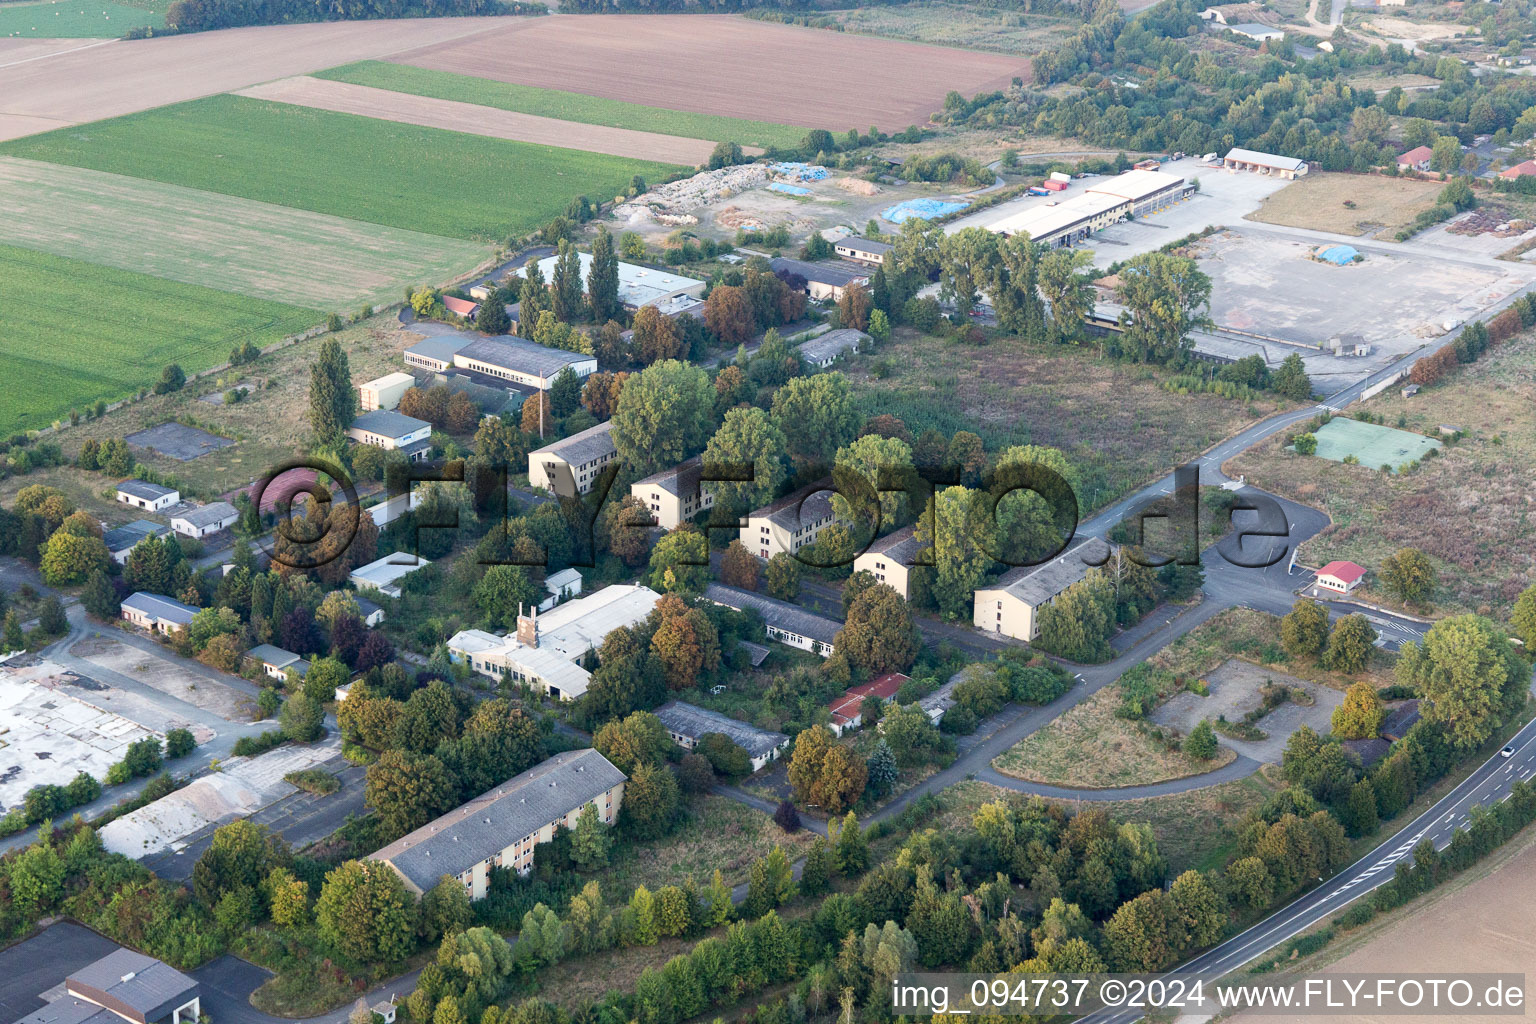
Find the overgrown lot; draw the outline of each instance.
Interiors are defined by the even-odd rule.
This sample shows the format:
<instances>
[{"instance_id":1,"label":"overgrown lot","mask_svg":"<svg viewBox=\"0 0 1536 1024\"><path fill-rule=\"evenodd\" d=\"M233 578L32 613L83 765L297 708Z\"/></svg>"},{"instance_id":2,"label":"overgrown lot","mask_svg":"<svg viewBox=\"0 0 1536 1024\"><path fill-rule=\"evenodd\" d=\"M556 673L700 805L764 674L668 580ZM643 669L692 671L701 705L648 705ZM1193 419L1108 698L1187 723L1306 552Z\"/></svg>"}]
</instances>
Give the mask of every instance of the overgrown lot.
<instances>
[{"instance_id":1,"label":"overgrown lot","mask_svg":"<svg viewBox=\"0 0 1536 1024\"><path fill-rule=\"evenodd\" d=\"M40 428L99 399L113 401L153 384L165 364L177 361L188 374L224 362L231 349L245 341L264 347L323 319L318 311L167 280L31 250L0 245L0 278L4 283L4 299L0 306L0 352L7 370L0 382L0 434Z\"/></svg>"},{"instance_id":2,"label":"overgrown lot","mask_svg":"<svg viewBox=\"0 0 1536 1024\"><path fill-rule=\"evenodd\" d=\"M521 237L561 213L576 194L610 198L624 190L635 173L654 181L678 169L669 165L509 141L241 97L221 95L6 143L0 152L156 180L359 220L451 237L493 240Z\"/></svg>"},{"instance_id":3,"label":"overgrown lot","mask_svg":"<svg viewBox=\"0 0 1536 1024\"><path fill-rule=\"evenodd\" d=\"M1411 225L1420 212L1433 206L1444 184L1401 177L1323 172L1310 174L1262 200L1258 210L1248 215L1247 219L1286 226L1324 230L1344 234L1390 238L1400 229Z\"/></svg>"},{"instance_id":4,"label":"overgrown lot","mask_svg":"<svg viewBox=\"0 0 1536 1024\"><path fill-rule=\"evenodd\" d=\"M1079 507L1084 515L1115 500L1278 407L1269 399L1248 403L1207 394L1177 395L1160 387L1161 370L1099 359L1091 348L1036 348L1008 338L980 347L902 329L872 357L846 371L857 384L866 416L887 413L900 417L915 436L932 427L949 436L961 430L976 432L991 451L1012 444L1044 444L1063 450L1080 475Z\"/></svg>"},{"instance_id":5,"label":"overgrown lot","mask_svg":"<svg viewBox=\"0 0 1536 1024\"><path fill-rule=\"evenodd\" d=\"M1394 656L1379 649L1373 650L1372 659L1364 672L1351 675L1330 672L1312 661L1292 659L1280 645L1280 617L1248 608L1238 607L1225 610L1156 653L1148 661L1153 667L1167 670L1187 680L1197 680L1233 657L1271 667L1302 679L1343 690L1353 682L1365 679L1380 687L1391 685Z\"/></svg>"},{"instance_id":6,"label":"overgrown lot","mask_svg":"<svg viewBox=\"0 0 1536 1024\"><path fill-rule=\"evenodd\" d=\"M861 7L830 15L848 32L911 40L927 43L1006 53L1033 54L1054 47L1071 35L1082 22L1068 17L992 10L978 6L937 2Z\"/></svg>"},{"instance_id":7,"label":"overgrown lot","mask_svg":"<svg viewBox=\"0 0 1536 1024\"><path fill-rule=\"evenodd\" d=\"M1441 423L1461 428L1463 437L1411 472L1394 476L1363 465L1345 465L1284 451L1285 438L1268 440L1227 463L1230 472L1244 474L1253 485L1317 506L1332 516L1332 524L1302 547L1301 559L1317 566L1334 559L1350 559L1375 571L1385 557L1406 545L1422 549L1436 561L1441 581L1432 599L1439 611L1475 610L1505 620L1518 593L1536 579L1536 523L1532 517L1530 472L1536 461L1536 382L1530 370L1536 358L1536 334L1529 333L1510 341L1408 400L1392 389L1366 406L1385 423L1435 435ZM1387 595L1366 591L1367 598L1384 599Z\"/></svg>"}]
</instances>

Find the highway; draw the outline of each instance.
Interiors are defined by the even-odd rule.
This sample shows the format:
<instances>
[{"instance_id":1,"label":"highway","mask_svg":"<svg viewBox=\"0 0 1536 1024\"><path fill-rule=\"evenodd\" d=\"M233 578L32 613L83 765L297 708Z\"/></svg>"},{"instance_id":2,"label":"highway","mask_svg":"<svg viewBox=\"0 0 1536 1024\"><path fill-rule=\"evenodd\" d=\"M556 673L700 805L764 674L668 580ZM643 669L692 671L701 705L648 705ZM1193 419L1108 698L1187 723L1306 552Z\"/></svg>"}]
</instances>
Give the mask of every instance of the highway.
<instances>
[{"instance_id":1,"label":"highway","mask_svg":"<svg viewBox=\"0 0 1536 1024\"><path fill-rule=\"evenodd\" d=\"M1427 837L1441 850L1447 846L1455 829L1466 825L1473 807L1497 803L1507 798L1514 783L1536 777L1536 721L1525 725L1511 741L1513 756L1506 758L1497 752L1445 796L1394 835L1334 877L1249 929L1180 966L1177 972L1228 973L1248 963L1292 937L1326 919L1393 878L1396 864L1411 857L1414 846ZM1081 1019L1092 1024L1129 1024L1141 1015L1131 1010L1102 1010Z\"/></svg>"}]
</instances>

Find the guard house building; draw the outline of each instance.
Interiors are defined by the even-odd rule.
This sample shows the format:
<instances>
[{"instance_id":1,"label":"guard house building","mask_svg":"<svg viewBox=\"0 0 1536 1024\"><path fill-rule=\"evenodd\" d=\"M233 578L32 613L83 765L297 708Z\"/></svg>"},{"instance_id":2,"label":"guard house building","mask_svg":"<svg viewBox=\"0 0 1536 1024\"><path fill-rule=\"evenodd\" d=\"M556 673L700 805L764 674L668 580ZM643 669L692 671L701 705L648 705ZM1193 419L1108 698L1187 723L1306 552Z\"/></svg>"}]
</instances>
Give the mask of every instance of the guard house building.
<instances>
[{"instance_id":1,"label":"guard house building","mask_svg":"<svg viewBox=\"0 0 1536 1024\"><path fill-rule=\"evenodd\" d=\"M375 852L369 860L382 862L399 875L408 889L419 896L433 888L444 875L459 881L473 901L487 896L492 868L506 868L526 875L532 866L536 846L552 840L558 828L574 828L585 806L593 805L601 823L614 825L622 801L626 776L594 748L563 752L512 778Z\"/></svg>"},{"instance_id":2,"label":"guard house building","mask_svg":"<svg viewBox=\"0 0 1536 1024\"><path fill-rule=\"evenodd\" d=\"M67 976L63 994L43 1007L20 1019L17 1024L182 1024L196 1024L201 1013L199 985L195 980L161 961L129 949L121 948Z\"/></svg>"}]
</instances>

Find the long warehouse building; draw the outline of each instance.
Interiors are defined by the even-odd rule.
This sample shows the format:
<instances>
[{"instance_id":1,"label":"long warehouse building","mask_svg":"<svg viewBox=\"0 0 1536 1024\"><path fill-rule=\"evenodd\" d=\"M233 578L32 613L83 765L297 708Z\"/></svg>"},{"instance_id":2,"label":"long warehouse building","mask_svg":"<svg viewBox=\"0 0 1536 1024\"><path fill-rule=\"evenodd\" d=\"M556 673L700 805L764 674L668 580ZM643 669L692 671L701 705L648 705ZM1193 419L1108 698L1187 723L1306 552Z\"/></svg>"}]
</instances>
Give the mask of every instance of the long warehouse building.
<instances>
[{"instance_id":1,"label":"long warehouse building","mask_svg":"<svg viewBox=\"0 0 1536 1024\"><path fill-rule=\"evenodd\" d=\"M1025 234L1042 246L1050 248L1074 244L1115 223L1157 211L1189 195L1193 188L1182 177L1160 171L1132 170L1115 176L1076 196L1053 205L1038 204L989 224L989 230L1008 236Z\"/></svg>"}]
</instances>

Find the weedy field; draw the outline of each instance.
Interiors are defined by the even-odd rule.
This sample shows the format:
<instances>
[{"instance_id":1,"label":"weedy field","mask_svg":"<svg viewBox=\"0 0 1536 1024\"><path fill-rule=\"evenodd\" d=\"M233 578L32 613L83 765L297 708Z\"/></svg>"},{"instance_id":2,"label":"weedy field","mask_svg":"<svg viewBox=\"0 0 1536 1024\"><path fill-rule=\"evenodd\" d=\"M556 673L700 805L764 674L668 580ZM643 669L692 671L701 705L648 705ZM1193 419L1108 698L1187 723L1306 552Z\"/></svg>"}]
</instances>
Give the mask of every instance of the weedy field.
<instances>
[{"instance_id":1,"label":"weedy field","mask_svg":"<svg viewBox=\"0 0 1536 1024\"><path fill-rule=\"evenodd\" d=\"M847 32L910 40L925 43L1014 54L1038 53L1061 42L1073 34L1083 22L1075 18L992 10L972 5L931 2L872 7L862 7L830 14Z\"/></svg>"},{"instance_id":2,"label":"weedy field","mask_svg":"<svg viewBox=\"0 0 1536 1024\"><path fill-rule=\"evenodd\" d=\"M805 137L806 128L754 120L668 109L554 89L532 86L383 61L364 61L316 73L314 77L583 123L693 138L736 142L744 146L793 148Z\"/></svg>"},{"instance_id":3,"label":"weedy field","mask_svg":"<svg viewBox=\"0 0 1536 1024\"><path fill-rule=\"evenodd\" d=\"M0 156L0 241L162 278L311 308L349 312L361 305L397 301L406 285L442 284L470 270L492 254L486 245L303 211L150 180Z\"/></svg>"},{"instance_id":4,"label":"weedy field","mask_svg":"<svg viewBox=\"0 0 1536 1024\"><path fill-rule=\"evenodd\" d=\"M153 383L166 363L177 362L188 373L224 362L232 348L246 339L263 346L316 323L323 314L298 307L176 282L31 250L0 245L0 278L5 281L6 301L0 312L0 352L9 370L0 381L0 433L45 427L71 409L102 399L114 400Z\"/></svg>"},{"instance_id":5,"label":"weedy field","mask_svg":"<svg viewBox=\"0 0 1536 1024\"><path fill-rule=\"evenodd\" d=\"M649 180L673 173L675 166L458 133L235 96L221 95L5 143L0 153L137 177L435 235L490 241L523 236L563 211L573 195L610 197L623 191L637 172Z\"/></svg>"},{"instance_id":6,"label":"weedy field","mask_svg":"<svg viewBox=\"0 0 1536 1024\"><path fill-rule=\"evenodd\" d=\"M1445 186L1441 183L1373 175L1314 173L1295 181L1263 200L1259 209L1246 219L1280 225L1331 231L1348 235L1390 237L1413 222L1418 213L1433 206L1439 193Z\"/></svg>"}]
</instances>

